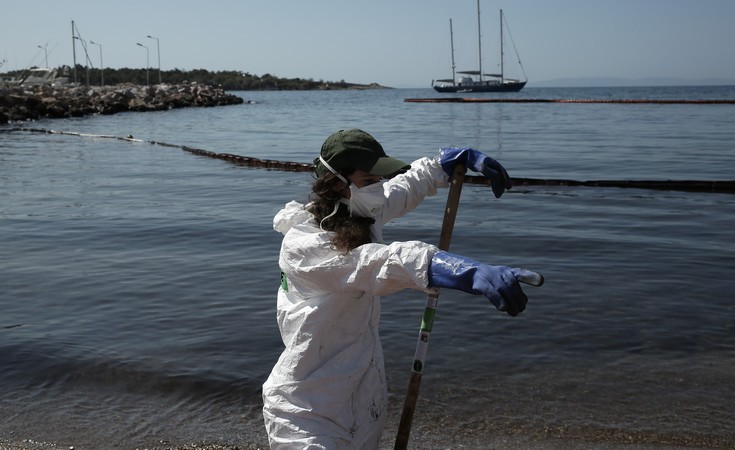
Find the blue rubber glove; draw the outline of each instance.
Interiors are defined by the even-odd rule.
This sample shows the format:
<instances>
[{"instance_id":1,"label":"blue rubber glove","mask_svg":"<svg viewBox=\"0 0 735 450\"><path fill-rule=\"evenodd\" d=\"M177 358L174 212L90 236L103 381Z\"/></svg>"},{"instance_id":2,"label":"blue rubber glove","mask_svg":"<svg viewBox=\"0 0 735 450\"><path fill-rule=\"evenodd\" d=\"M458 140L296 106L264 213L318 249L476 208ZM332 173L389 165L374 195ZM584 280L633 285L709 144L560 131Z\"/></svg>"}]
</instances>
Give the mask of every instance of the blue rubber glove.
<instances>
[{"instance_id":1,"label":"blue rubber glove","mask_svg":"<svg viewBox=\"0 0 735 450\"><path fill-rule=\"evenodd\" d=\"M530 270L500 266L492 266L458 255L443 251L438 251L430 262L428 274L430 287L455 289L472 294L485 296L501 311L507 312L510 316L515 316L524 311L528 300L526 295L520 287L519 281L539 287L543 284L543 276Z\"/></svg>"},{"instance_id":2,"label":"blue rubber glove","mask_svg":"<svg viewBox=\"0 0 735 450\"><path fill-rule=\"evenodd\" d=\"M440 151L440 163L445 172L451 177L453 173L454 167L457 163L463 163L469 169L481 173L490 180L493 192L496 198L500 198L506 189L511 189L512 185L510 177L505 169L499 162L475 149L469 148L442 148Z\"/></svg>"}]
</instances>

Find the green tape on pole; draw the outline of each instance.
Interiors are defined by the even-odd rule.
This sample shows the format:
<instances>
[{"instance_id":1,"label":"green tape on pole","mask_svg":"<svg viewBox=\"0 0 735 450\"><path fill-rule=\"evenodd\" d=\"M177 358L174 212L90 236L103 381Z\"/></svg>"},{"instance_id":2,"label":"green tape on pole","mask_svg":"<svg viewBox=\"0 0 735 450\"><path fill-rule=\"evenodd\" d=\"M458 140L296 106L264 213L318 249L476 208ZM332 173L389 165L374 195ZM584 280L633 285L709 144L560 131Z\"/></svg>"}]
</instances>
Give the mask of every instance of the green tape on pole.
<instances>
[{"instance_id":1,"label":"green tape on pole","mask_svg":"<svg viewBox=\"0 0 735 450\"><path fill-rule=\"evenodd\" d=\"M282 272L280 273L281 277L281 286L283 290L283 291L288 292L288 281L286 276L284 272Z\"/></svg>"},{"instance_id":2,"label":"green tape on pole","mask_svg":"<svg viewBox=\"0 0 735 450\"><path fill-rule=\"evenodd\" d=\"M433 326L434 318L436 313L436 309L432 308L425 308L420 329L423 331L431 332Z\"/></svg>"}]
</instances>

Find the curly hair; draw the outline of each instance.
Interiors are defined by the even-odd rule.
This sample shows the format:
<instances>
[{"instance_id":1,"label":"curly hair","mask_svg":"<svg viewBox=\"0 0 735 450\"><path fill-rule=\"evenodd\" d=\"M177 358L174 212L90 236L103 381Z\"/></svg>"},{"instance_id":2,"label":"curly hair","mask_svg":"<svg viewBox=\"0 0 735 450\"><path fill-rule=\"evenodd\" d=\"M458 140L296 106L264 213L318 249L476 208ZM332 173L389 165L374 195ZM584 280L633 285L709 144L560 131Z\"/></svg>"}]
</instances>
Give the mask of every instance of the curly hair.
<instances>
[{"instance_id":1,"label":"curly hair","mask_svg":"<svg viewBox=\"0 0 735 450\"><path fill-rule=\"evenodd\" d=\"M324 230L335 232L331 242L337 249L346 253L353 249L370 242L370 226L375 222L373 218L361 217L351 217L347 205L340 202L341 196L339 187L340 180L333 173L328 173L322 177L316 179L313 185L308 210L314 215L316 220ZM324 220L328 216L334 211L335 204L339 204L337 213Z\"/></svg>"}]
</instances>

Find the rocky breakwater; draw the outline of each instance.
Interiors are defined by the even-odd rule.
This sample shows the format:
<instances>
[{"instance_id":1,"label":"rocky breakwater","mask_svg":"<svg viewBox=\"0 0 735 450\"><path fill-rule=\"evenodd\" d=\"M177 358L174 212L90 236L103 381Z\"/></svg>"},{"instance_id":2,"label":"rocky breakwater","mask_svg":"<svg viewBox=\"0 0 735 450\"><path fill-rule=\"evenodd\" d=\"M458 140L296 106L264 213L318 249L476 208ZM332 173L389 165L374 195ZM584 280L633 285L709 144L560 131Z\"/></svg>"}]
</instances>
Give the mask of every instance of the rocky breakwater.
<instances>
[{"instance_id":1,"label":"rocky breakwater","mask_svg":"<svg viewBox=\"0 0 735 450\"><path fill-rule=\"evenodd\" d=\"M97 87L40 85L42 86L0 86L0 123L31 120L37 120L43 118L58 118L77 117L95 114L113 114L126 111L157 111L188 107L210 107L245 103L241 97L227 93L223 90L206 85L192 83L175 85L161 84L150 86L124 85Z\"/></svg>"}]
</instances>

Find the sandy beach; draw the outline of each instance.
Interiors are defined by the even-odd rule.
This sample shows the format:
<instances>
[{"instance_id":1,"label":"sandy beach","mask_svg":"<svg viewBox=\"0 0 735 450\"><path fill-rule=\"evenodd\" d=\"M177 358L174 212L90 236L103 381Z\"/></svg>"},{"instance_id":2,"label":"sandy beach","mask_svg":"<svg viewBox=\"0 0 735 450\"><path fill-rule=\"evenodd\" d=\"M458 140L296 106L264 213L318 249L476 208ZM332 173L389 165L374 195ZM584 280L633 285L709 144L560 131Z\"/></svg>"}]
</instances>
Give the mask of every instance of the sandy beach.
<instances>
[{"instance_id":1,"label":"sandy beach","mask_svg":"<svg viewBox=\"0 0 735 450\"><path fill-rule=\"evenodd\" d=\"M478 414L475 419L462 423L435 404L428 407L414 418L409 447L413 449L438 450L458 449L471 450L661 450L734 449L735 444L726 437L698 436L689 433L674 436L641 431L622 431L618 429L607 429L599 424L591 424L584 428L536 428L533 418L529 416L527 426L518 426L517 418L505 418L511 426L506 428L503 416L491 417L486 414ZM111 443L107 448L104 443L96 442L83 432L75 436L66 430L74 430L75 424L53 423L36 427L33 432L14 432L0 436L0 450L82 450L91 449L162 450L264 450L269 449L264 429L257 429L258 421L257 412L253 411L246 417L240 417L244 428L234 436L223 436L218 442L198 441L189 437L179 440L171 436L162 436L158 439L146 439L145 444L130 444ZM379 449L392 450L400 416L400 405L393 406ZM187 434L186 430L182 430L181 435Z\"/></svg>"}]
</instances>

